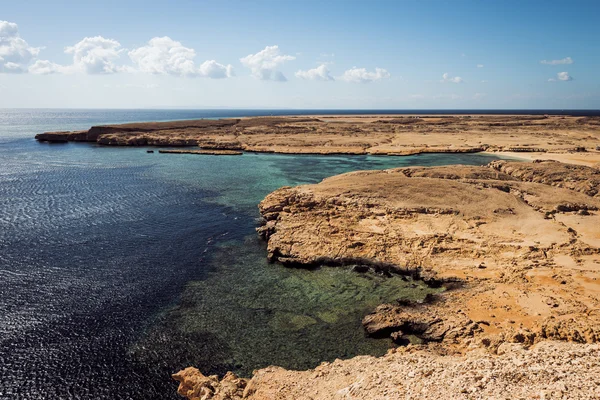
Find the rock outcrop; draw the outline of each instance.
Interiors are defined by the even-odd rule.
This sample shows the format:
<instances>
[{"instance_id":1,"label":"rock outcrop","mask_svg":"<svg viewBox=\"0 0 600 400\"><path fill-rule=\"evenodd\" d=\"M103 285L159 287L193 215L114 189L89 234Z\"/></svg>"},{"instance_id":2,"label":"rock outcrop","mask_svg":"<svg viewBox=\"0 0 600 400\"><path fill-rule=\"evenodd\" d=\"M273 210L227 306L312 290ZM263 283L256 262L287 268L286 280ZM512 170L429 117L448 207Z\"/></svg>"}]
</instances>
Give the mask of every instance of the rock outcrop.
<instances>
[{"instance_id":1,"label":"rock outcrop","mask_svg":"<svg viewBox=\"0 0 600 400\"><path fill-rule=\"evenodd\" d=\"M566 398L583 399L599 397L600 351L600 205L597 169L544 161L533 163L496 161L485 167L456 166L355 172L329 178L316 185L282 188L268 195L259 206L265 224L257 230L268 242L268 258L288 265L314 267L324 264L368 266L377 270L412 275L448 289L419 303L400 301L380 305L362 320L367 335L389 338L402 345L380 358L365 356L323 364L311 371L289 371L273 366L256 371L248 381L227 375L222 381L206 377L191 369L179 392L189 398L267 399L528 398ZM220 387L227 387L233 395L223 398Z\"/></svg>"},{"instance_id":2,"label":"rock outcrop","mask_svg":"<svg viewBox=\"0 0 600 400\"><path fill-rule=\"evenodd\" d=\"M247 380L239 377L229 371L221 380L215 375L207 377L194 367L189 367L173 375L173 379L179 382L178 393L183 396L191 400L206 400L210 399L217 400L241 399L244 395L244 390L247 384Z\"/></svg>"},{"instance_id":3,"label":"rock outcrop","mask_svg":"<svg viewBox=\"0 0 600 400\"><path fill-rule=\"evenodd\" d=\"M455 166L355 172L329 178L318 184L279 189L266 197L259 207L266 222L258 231L268 242L268 255L271 260L291 265L316 266L322 264L368 264L421 278L434 284L460 281L433 303L418 305L396 304L381 306L363 321L367 332L375 336L389 335L397 342L405 341L405 334L413 334L426 341L437 342L460 349L475 340L493 349L506 340L531 344L548 338L588 342L600 340L600 213L600 201L595 192L597 173L593 168L565 166L555 162L525 163L498 161L486 167Z\"/></svg>"},{"instance_id":4,"label":"rock outcrop","mask_svg":"<svg viewBox=\"0 0 600 400\"><path fill-rule=\"evenodd\" d=\"M486 151L509 151L523 153L540 153L549 152L586 154L591 162L600 162L600 152L595 150L600 141L596 117L538 116L494 116L486 115L468 116L455 116L425 115L404 117L363 115L359 116L266 117L231 119L135 123L119 125L94 126L87 131L73 132L50 132L36 135L36 140L52 142L64 141L93 142L103 145L134 146L183 146L242 151L312 154L361 154L406 155L426 153L468 153Z\"/></svg>"}]
</instances>

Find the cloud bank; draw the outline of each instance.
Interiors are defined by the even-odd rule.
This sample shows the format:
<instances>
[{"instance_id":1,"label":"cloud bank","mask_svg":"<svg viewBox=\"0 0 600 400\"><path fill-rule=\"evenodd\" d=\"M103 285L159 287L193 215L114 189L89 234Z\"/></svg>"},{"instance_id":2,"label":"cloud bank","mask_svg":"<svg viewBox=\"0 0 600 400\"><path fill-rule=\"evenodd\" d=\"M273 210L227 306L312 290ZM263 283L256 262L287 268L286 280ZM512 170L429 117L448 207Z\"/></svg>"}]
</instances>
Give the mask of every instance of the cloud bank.
<instances>
[{"instance_id":1,"label":"cloud bank","mask_svg":"<svg viewBox=\"0 0 600 400\"><path fill-rule=\"evenodd\" d=\"M72 55L72 64L66 65L61 65L48 60L37 59L41 49L29 45L19 34L18 25L7 21L0 21L0 73L23 73L27 72L39 75L80 73L93 75L104 74L112 74L122 72L137 72L168 75L220 79L234 76L233 66L221 64L213 60L208 60L196 67L194 59L196 55L195 51L168 37L156 37L150 40L147 45L132 50L127 53L135 67L124 65L119 62L126 51L117 40L101 37L103 36L86 37L72 46L68 46L63 50L67 54Z\"/></svg>"}]
</instances>

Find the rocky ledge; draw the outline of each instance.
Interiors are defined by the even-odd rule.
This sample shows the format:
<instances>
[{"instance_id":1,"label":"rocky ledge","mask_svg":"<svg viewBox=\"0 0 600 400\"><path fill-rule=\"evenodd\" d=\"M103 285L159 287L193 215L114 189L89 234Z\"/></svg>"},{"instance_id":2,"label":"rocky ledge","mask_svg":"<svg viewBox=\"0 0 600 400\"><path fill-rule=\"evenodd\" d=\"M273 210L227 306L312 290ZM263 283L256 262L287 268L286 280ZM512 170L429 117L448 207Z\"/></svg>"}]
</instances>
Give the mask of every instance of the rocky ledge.
<instances>
[{"instance_id":1,"label":"rocky ledge","mask_svg":"<svg viewBox=\"0 0 600 400\"><path fill-rule=\"evenodd\" d=\"M390 338L400 344L406 344L408 335L419 337L423 344L398 347L379 359L366 356L323 364L313 370L300 372L271 367L256 371L251 381L228 374L221 382L217 377L205 377L193 368L174 375L181 383L179 393L191 399L326 399L349 398L373 399L402 398L590 398L600 396L597 376L600 370L600 267L600 202L598 169L546 161L530 163L496 161L482 167L462 166L400 168L382 171L353 172L325 179L320 184L281 188L267 196L259 206L265 224L257 230L268 242L268 258L290 266L349 265L411 275L434 285L445 285L447 290L419 304L399 301L381 305L362 320L367 335Z\"/></svg>"},{"instance_id":2,"label":"rocky ledge","mask_svg":"<svg viewBox=\"0 0 600 400\"><path fill-rule=\"evenodd\" d=\"M362 115L358 116L325 116L265 117L230 119L134 123L118 125L95 126L86 131L66 132L46 132L35 136L41 142L91 142L103 145L132 146L183 146L219 150L311 154L361 154L406 155L425 153L468 153L486 151L516 152L520 154L557 153L589 153L593 157L585 157L588 162L600 162L600 152L596 151L596 146L600 145L600 118L592 117L514 115L510 116L476 115L457 116L453 115L385 116Z\"/></svg>"},{"instance_id":3,"label":"rocky ledge","mask_svg":"<svg viewBox=\"0 0 600 400\"><path fill-rule=\"evenodd\" d=\"M290 265L314 266L324 264L368 264L421 278L434 284L453 282L452 288L425 305L397 304L382 305L364 319L363 323L370 336L391 336L397 342L405 341L405 334L414 334L429 342L444 342L444 346L465 347L474 341L493 347L506 340L531 344L546 338L571 340L579 342L596 342L600 337L600 234L600 197L597 190L600 179L600 171L591 167L566 165L554 161L530 163L496 161L485 167L454 166L355 172L329 178L318 184L279 189L266 197L259 207L266 222L258 231L268 242L268 255L271 260Z\"/></svg>"}]
</instances>

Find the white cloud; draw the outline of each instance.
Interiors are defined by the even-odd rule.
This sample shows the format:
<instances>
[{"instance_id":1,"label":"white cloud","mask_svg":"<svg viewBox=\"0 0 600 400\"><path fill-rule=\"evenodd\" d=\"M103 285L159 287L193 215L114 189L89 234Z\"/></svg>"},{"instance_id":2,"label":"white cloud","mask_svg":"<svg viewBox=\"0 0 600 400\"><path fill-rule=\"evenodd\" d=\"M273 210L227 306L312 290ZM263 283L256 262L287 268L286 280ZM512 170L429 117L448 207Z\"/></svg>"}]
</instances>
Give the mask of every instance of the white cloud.
<instances>
[{"instance_id":1,"label":"white cloud","mask_svg":"<svg viewBox=\"0 0 600 400\"><path fill-rule=\"evenodd\" d=\"M573 80L572 76L570 76L568 72L558 72L556 78L551 78L547 81L553 82L560 81L571 81Z\"/></svg>"},{"instance_id":2,"label":"white cloud","mask_svg":"<svg viewBox=\"0 0 600 400\"><path fill-rule=\"evenodd\" d=\"M487 98L487 94L483 93L476 93L473 95L473 99L476 100L480 100L485 98L486 96Z\"/></svg>"},{"instance_id":3,"label":"white cloud","mask_svg":"<svg viewBox=\"0 0 600 400\"><path fill-rule=\"evenodd\" d=\"M556 65L573 64L574 61L573 61L571 57L567 57L559 60L553 60L547 61L549 60L544 60L540 61L541 64L552 65Z\"/></svg>"},{"instance_id":4,"label":"white cloud","mask_svg":"<svg viewBox=\"0 0 600 400\"><path fill-rule=\"evenodd\" d=\"M42 75L52 74L55 73L64 72L66 67L53 63L47 60L38 60L28 68L28 72L35 74Z\"/></svg>"},{"instance_id":5,"label":"white cloud","mask_svg":"<svg viewBox=\"0 0 600 400\"><path fill-rule=\"evenodd\" d=\"M123 67L116 66L114 62L120 58L120 53L124 51L118 41L99 36L93 37L86 37L74 45L65 48L65 53L73 55L73 64L60 72L70 72L69 70L76 72L84 72L90 74L110 74L122 71Z\"/></svg>"},{"instance_id":6,"label":"white cloud","mask_svg":"<svg viewBox=\"0 0 600 400\"><path fill-rule=\"evenodd\" d=\"M19 36L18 25L15 23L0 20L0 72L17 73L26 72L28 64L39 54L40 48L31 47L26 41Z\"/></svg>"},{"instance_id":7,"label":"white cloud","mask_svg":"<svg viewBox=\"0 0 600 400\"><path fill-rule=\"evenodd\" d=\"M207 60L197 68L194 60L196 54L194 49L185 47L179 42L166 36L164 37L156 37L150 40L147 45L133 50L129 51L128 55L132 61L136 66L138 71L153 74L164 74L177 76L196 77L207 77L217 79L230 77L234 75L232 66L218 63L214 60Z\"/></svg>"},{"instance_id":8,"label":"white cloud","mask_svg":"<svg viewBox=\"0 0 600 400\"><path fill-rule=\"evenodd\" d=\"M477 67L478 68L482 68L485 66L482 64L477 64L476 68Z\"/></svg>"},{"instance_id":9,"label":"white cloud","mask_svg":"<svg viewBox=\"0 0 600 400\"><path fill-rule=\"evenodd\" d=\"M185 47L179 42L166 36L152 38L147 45L130 51L128 54L130 58L136 65L139 71L148 73L157 74L186 75L195 75L197 72L195 66L194 59L196 55L194 49Z\"/></svg>"},{"instance_id":10,"label":"white cloud","mask_svg":"<svg viewBox=\"0 0 600 400\"><path fill-rule=\"evenodd\" d=\"M445 82L456 83L462 83L463 81L463 79L462 78L457 76L456 77L452 77L448 74L450 73L445 73L444 72L441 82L447 83Z\"/></svg>"},{"instance_id":11,"label":"white cloud","mask_svg":"<svg viewBox=\"0 0 600 400\"><path fill-rule=\"evenodd\" d=\"M295 76L302 79L309 80L332 81L335 79L330 75L330 72L325 64L321 64L321 65L313 69L305 70L307 71L300 70L295 73Z\"/></svg>"},{"instance_id":12,"label":"white cloud","mask_svg":"<svg viewBox=\"0 0 600 400\"><path fill-rule=\"evenodd\" d=\"M136 68L114 64L125 50L118 41L97 36L85 38L73 46L65 47L65 53L73 55L73 65L61 65L45 60L38 60L29 67L29 72L36 74L69 73L80 72L91 74L110 74L120 72L138 72L158 74L169 74L179 76L200 76L214 78L223 78L233 76L233 66L220 64L213 60L206 61L197 69L194 62L195 53L193 49L184 47L178 42L166 37L151 39L146 46L135 49L128 53Z\"/></svg>"},{"instance_id":13,"label":"white cloud","mask_svg":"<svg viewBox=\"0 0 600 400\"><path fill-rule=\"evenodd\" d=\"M561 81L570 81L574 79L569 75L569 73L568 72L559 72L557 75L558 79Z\"/></svg>"},{"instance_id":14,"label":"white cloud","mask_svg":"<svg viewBox=\"0 0 600 400\"><path fill-rule=\"evenodd\" d=\"M230 65L225 66L225 65L218 63L214 60L208 60L203 63L199 68L199 75L202 76L214 79L219 79L231 77L235 75L232 66Z\"/></svg>"},{"instance_id":15,"label":"white cloud","mask_svg":"<svg viewBox=\"0 0 600 400\"><path fill-rule=\"evenodd\" d=\"M277 68L284 63L295 59L295 56L285 55L281 54L278 45L273 46L269 46L255 54L250 54L247 56L240 59L241 63L246 67L250 69L252 74L255 78L263 80L286 81L287 79Z\"/></svg>"},{"instance_id":16,"label":"white cloud","mask_svg":"<svg viewBox=\"0 0 600 400\"><path fill-rule=\"evenodd\" d=\"M348 82L363 83L367 83L384 79L390 78L390 74L387 70L380 68L375 68L375 72L369 72L364 68L360 68L354 67L345 71L340 79Z\"/></svg>"},{"instance_id":17,"label":"white cloud","mask_svg":"<svg viewBox=\"0 0 600 400\"><path fill-rule=\"evenodd\" d=\"M60 65L47 60L37 60L28 69L29 72L35 74L48 74L59 73L68 74L77 72L91 74L111 74L130 70L130 68L116 65L115 62L120 58L120 54L124 51L119 42L113 39L108 39L101 36L86 37L74 45L66 47L64 53L73 55L73 63L69 65Z\"/></svg>"}]
</instances>

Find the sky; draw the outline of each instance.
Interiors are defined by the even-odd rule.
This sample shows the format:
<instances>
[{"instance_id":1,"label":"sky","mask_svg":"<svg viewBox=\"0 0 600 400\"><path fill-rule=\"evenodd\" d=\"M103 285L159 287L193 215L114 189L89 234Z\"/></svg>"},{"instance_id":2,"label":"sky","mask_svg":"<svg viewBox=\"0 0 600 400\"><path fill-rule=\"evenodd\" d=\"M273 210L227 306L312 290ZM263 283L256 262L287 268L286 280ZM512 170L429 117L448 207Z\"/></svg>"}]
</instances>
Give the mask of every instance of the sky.
<instances>
[{"instance_id":1,"label":"sky","mask_svg":"<svg viewBox=\"0 0 600 400\"><path fill-rule=\"evenodd\" d=\"M510 1L399 1L306 0L252 1L170 1L106 0L100 1L2 0L0 4L0 108L222 108L378 109L600 109L600 1Z\"/></svg>"}]
</instances>

